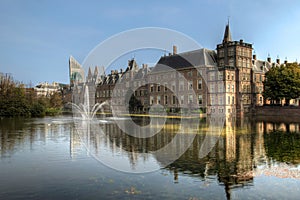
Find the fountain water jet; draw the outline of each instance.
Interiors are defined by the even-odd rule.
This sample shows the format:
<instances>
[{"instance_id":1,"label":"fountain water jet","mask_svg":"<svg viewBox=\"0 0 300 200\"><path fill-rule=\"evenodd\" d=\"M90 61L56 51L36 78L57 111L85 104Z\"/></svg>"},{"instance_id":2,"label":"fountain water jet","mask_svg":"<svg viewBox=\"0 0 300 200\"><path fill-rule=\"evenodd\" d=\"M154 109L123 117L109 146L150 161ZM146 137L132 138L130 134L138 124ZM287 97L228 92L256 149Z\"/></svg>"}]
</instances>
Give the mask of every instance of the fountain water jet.
<instances>
[{"instance_id":1,"label":"fountain water jet","mask_svg":"<svg viewBox=\"0 0 300 200\"><path fill-rule=\"evenodd\" d=\"M92 120L100 109L102 109L103 105L108 105L108 103L107 102L97 103L91 108L90 106L89 97L89 90L87 85L85 85L83 100L84 100L83 103L84 104L80 103L78 105L74 103L69 103L72 107L73 111L75 111L80 114L83 120ZM103 113L103 110L102 111Z\"/></svg>"}]
</instances>

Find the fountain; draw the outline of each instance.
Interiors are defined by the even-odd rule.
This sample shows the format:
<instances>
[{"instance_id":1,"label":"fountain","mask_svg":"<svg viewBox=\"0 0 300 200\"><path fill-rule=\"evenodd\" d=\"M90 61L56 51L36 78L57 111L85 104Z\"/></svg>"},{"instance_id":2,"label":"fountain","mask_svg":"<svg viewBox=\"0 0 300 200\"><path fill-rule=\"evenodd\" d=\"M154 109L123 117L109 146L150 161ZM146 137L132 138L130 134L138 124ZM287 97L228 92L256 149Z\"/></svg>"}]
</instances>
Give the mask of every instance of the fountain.
<instances>
[{"instance_id":1,"label":"fountain","mask_svg":"<svg viewBox=\"0 0 300 200\"><path fill-rule=\"evenodd\" d=\"M97 103L91 108L90 106L89 97L89 90L87 85L85 85L83 101L83 105L82 103L79 103L78 105L74 103L69 103L72 107L73 111L75 111L81 115L83 121L84 120L93 120L93 119L99 110L102 109L103 105L108 105L107 102Z\"/></svg>"}]
</instances>

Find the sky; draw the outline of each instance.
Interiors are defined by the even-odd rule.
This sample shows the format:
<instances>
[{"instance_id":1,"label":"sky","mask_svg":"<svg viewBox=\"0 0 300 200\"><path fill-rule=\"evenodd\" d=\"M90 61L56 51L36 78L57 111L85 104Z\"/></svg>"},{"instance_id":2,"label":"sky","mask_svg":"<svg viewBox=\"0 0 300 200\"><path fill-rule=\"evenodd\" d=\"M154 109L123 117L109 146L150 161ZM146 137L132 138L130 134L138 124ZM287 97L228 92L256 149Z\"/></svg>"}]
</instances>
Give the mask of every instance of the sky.
<instances>
[{"instance_id":1,"label":"sky","mask_svg":"<svg viewBox=\"0 0 300 200\"><path fill-rule=\"evenodd\" d=\"M91 50L111 36L127 30L146 27L157 27L171 29L182 33L192 38L204 47L210 49L215 49L217 44L221 43L229 16L232 39L237 40L243 39L246 43L252 43L258 59L265 60L269 54L274 61L278 56L283 62L286 58L290 62L300 61L300 0L253 0L249 1L239 0L215 0L155 1L132 0L106 1L47 0L0 0L0 72L9 73L17 80L27 84L37 85L40 81L69 83L69 66L68 62L70 55L82 63ZM138 54L128 54L128 59L135 58L139 64L146 62L155 62L156 57L152 55L152 59L140 58ZM164 52L151 54L158 56ZM180 45L177 52L181 53ZM168 51L173 47L166 47Z\"/></svg>"}]
</instances>

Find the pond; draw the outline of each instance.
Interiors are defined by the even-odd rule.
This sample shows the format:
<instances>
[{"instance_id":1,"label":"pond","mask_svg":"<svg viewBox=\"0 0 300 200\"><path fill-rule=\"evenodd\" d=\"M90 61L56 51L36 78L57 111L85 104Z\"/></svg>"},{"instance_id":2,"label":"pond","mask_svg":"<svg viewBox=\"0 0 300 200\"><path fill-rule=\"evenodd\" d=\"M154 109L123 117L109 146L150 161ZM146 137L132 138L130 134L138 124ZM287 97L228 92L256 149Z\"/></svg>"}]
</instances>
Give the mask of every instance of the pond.
<instances>
[{"instance_id":1,"label":"pond","mask_svg":"<svg viewBox=\"0 0 300 200\"><path fill-rule=\"evenodd\" d=\"M184 119L164 119L165 125L159 126L160 121L150 123L147 117L134 118L133 124L126 124L131 118L98 118L93 124L81 123L73 120L72 116L59 116L31 119L18 118L14 119L0 119L0 199L194 199L298 199L300 191L300 122L251 118L239 119L224 119L224 126L213 126L211 119L188 120L186 128ZM150 129L151 135L136 135L134 124ZM133 134L128 134L128 129L124 130L122 126L129 127Z\"/></svg>"}]
</instances>

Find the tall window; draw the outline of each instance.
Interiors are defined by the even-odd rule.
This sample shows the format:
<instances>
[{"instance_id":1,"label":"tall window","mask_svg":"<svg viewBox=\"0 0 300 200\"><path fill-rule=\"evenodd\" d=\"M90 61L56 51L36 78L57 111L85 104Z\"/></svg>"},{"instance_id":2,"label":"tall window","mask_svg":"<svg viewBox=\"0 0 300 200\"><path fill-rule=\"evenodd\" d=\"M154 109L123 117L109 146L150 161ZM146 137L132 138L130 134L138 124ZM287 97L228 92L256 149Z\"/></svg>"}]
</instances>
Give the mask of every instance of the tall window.
<instances>
[{"instance_id":1,"label":"tall window","mask_svg":"<svg viewBox=\"0 0 300 200\"><path fill-rule=\"evenodd\" d=\"M221 97L223 96L219 97L219 104L222 105L223 103L223 97Z\"/></svg>"},{"instance_id":2,"label":"tall window","mask_svg":"<svg viewBox=\"0 0 300 200\"><path fill-rule=\"evenodd\" d=\"M214 92L214 90L215 88L213 83L211 83L210 86L210 91L208 92Z\"/></svg>"},{"instance_id":3,"label":"tall window","mask_svg":"<svg viewBox=\"0 0 300 200\"><path fill-rule=\"evenodd\" d=\"M172 83L172 91L175 92L175 83Z\"/></svg>"},{"instance_id":4,"label":"tall window","mask_svg":"<svg viewBox=\"0 0 300 200\"><path fill-rule=\"evenodd\" d=\"M179 86L180 91L183 91L184 90L184 86L183 81L180 81Z\"/></svg>"},{"instance_id":5,"label":"tall window","mask_svg":"<svg viewBox=\"0 0 300 200\"><path fill-rule=\"evenodd\" d=\"M210 99L211 101L211 105L214 105L214 96L212 94Z\"/></svg>"},{"instance_id":6,"label":"tall window","mask_svg":"<svg viewBox=\"0 0 300 200\"><path fill-rule=\"evenodd\" d=\"M202 89L202 79L199 79L198 82L198 88L199 90Z\"/></svg>"},{"instance_id":7,"label":"tall window","mask_svg":"<svg viewBox=\"0 0 300 200\"><path fill-rule=\"evenodd\" d=\"M154 105L152 104L154 103L153 96L150 96L150 105Z\"/></svg>"},{"instance_id":8,"label":"tall window","mask_svg":"<svg viewBox=\"0 0 300 200\"><path fill-rule=\"evenodd\" d=\"M161 102L161 96L157 96L157 104L160 104Z\"/></svg>"},{"instance_id":9,"label":"tall window","mask_svg":"<svg viewBox=\"0 0 300 200\"><path fill-rule=\"evenodd\" d=\"M173 95L172 98L172 104L176 104L176 96Z\"/></svg>"},{"instance_id":10,"label":"tall window","mask_svg":"<svg viewBox=\"0 0 300 200\"><path fill-rule=\"evenodd\" d=\"M191 90L193 89L193 83L194 82L190 81L188 83L188 89Z\"/></svg>"},{"instance_id":11,"label":"tall window","mask_svg":"<svg viewBox=\"0 0 300 200\"><path fill-rule=\"evenodd\" d=\"M167 91L168 87L167 88L167 83L164 83L164 90Z\"/></svg>"},{"instance_id":12,"label":"tall window","mask_svg":"<svg viewBox=\"0 0 300 200\"><path fill-rule=\"evenodd\" d=\"M165 96L165 105L169 104L168 103L168 96Z\"/></svg>"},{"instance_id":13,"label":"tall window","mask_svg":"<svg viewBox=\"0 0 300 200\"><path fill-rule=\"evenodd\" d=\"M154 90L154 86L152 84L150 87L150 91L153 92Z\"/></svg>"},{"instance_id":14,"label":"tall window","mask_svg":"<svg viewBox=\"0 0 300 200\"><path fill-rule=\"evenodd\" d=\"M180 102L182 106L184 103L184 97L183 94L180 98Z\"/></svg>"},{"instance_id":15,"label":"tall window","mask_svg":"<svg viewBox=\"0 0 300 200\"><path fill-rule=\"evenodd\" d=\"M216 73L212 72L210 74L210 80L213 81L215 80L215 74Z\"/></svg>"},{"instance_id":16,"label":"tall window","mask_svg":"<svg viewBox=\"0 0 300 200\"><path fill-rule=\"evenodd\" d=\"M189 97L189 103L193 103L193 95L190 94Z\"/></svg>"},{"instance_id":17,"label":"tall window","mask_svg":"<svg viewBox=\"0 0 300 200\"><path fill-rule=\"evenodd\" d=\"M229 59L229 66L234 67L234 59L230 58L232 59Z\"/></svg>"},{"instance_id":18,"label":"tall window","mask_svg":"<svg viewBox=\"0 0 300 200\"><path fill-rule=\"evenodd\" d=\"M203 99L202 95L198 95L198 104L201 105L202 105L203 101Z\"/></svg>"}]
</instances>

